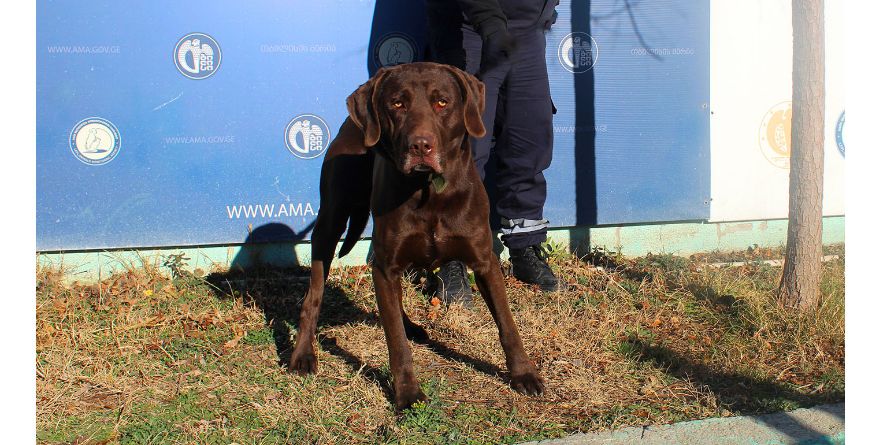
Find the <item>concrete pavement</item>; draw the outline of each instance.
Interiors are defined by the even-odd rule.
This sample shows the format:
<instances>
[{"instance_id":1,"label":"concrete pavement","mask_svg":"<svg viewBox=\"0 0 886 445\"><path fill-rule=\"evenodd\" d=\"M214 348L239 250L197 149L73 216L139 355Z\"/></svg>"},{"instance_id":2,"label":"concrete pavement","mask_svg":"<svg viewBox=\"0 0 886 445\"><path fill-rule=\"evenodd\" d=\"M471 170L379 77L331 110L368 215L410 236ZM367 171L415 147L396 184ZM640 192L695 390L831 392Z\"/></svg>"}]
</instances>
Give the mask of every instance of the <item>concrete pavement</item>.
<instances>
[{"instance_id":1,"label":"concrete pavement","mask_svg":"<svg viewBox=\"0 0 886 445\"><path fill-rule=\"evenodd\" d=\"M705 419L674 424L626 428L614 431L575 435L559 439L525 443L524 445L845 445L845 403L839 403L811 408L763 415Z\"/></svg>"}]
</instances>

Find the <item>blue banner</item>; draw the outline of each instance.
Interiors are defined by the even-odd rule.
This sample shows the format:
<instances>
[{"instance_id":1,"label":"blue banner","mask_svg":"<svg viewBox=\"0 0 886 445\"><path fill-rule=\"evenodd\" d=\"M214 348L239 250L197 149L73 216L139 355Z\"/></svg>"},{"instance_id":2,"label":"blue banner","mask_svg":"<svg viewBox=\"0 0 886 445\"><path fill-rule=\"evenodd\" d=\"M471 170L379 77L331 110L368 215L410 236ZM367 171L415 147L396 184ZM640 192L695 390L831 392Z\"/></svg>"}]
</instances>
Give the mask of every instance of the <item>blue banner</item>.
<instances>
[{"instance_id":1,"label":"blue banner","mask_svg":"<svg viewBox=\"0 0 886 445\"><path fill-rule=\"evenodd\" d=\"M379 66L422 60L426 54L423 2L365 1L281 2L196 1L183 3L88 1L39 1L37 15L37 249L57 250L241 243L255 229L276 221L292 230L277 231L266 241L308 238L319 207L318 184L323 154L346 116L345 98ZM548 172L549 194L545 216L558 226L706 219L708 215L709 173L709 5L674 0L653 2L563 1L558 7L559 19L548 34L548 65L556 113L554 162Z\"/></svg>"}]
</instances>

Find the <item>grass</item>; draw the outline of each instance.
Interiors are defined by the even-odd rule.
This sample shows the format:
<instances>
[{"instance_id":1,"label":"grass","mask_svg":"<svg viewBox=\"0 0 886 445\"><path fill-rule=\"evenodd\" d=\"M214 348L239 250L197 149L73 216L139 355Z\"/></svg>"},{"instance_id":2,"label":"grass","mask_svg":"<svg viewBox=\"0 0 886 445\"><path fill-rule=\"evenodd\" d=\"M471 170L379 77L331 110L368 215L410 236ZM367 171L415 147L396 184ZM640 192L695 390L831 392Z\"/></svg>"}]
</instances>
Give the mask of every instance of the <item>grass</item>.
<instances>
[{"instance_id":1,"label":"grass","mask_svg":"<svg viewBox=\"0 0 886 445\"><path fill-rule=\"evenodd\" d=\"M815 314L804 315L780 308L773 300L781 269L756 260L778 256L770 250L719 252L686 258L663 254L631 259L599 249L582 261L558 246L549 246L553 267L573 286L570 291L545 295L508 277L509 299L527 349L547 383L547 393L538 399L521 396L509 389L503 378L505 366L494 322L477 294L473 309L432 307L417 286L404 285L406 311L432 334L429 344L413 344L416 371L429 400L399 415L393 411L385 341L378 322L369 270L365 266L333 270L319 321L319 374L304 379L284 372L307 284L307 270L234 272L217 271L204 278L190 274L172 257L164 269L132 269L95 284L66 284L62 270L37 270L37 438L40 443L390 443L451 444L513 443L632 425L660 424L716 416L762 413L844 400L844 253L840 245L826 248L839 258L823 265L822 302ZM740 267L712 268L703 264L727 259L745 261Z\"/></svg>"}]
</instances>

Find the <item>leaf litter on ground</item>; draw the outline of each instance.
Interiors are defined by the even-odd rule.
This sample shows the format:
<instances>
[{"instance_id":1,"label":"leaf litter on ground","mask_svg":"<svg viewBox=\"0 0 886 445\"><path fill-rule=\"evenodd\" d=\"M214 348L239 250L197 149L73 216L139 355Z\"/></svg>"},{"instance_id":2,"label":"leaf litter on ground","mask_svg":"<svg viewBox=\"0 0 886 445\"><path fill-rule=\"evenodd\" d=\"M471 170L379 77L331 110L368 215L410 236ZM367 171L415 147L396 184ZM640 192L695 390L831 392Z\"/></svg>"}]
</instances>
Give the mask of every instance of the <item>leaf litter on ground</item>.
<instances>
[{"instance_id":1,"label":"leaf litter on ground","mask_svg":"<svg viewBox=\"0 0 886 445\"><path fill-rule=\"evenodd\" d=\"M571 286L566 292L544 294L507 276L508 297L527 350L546 382L547 393L533 399L510 391L495 324L476 291L473 308L442 305L423 292L420 281L404 281L404 307L409 316L428 330L432 341L412 344L418 377L430 401L398 415L391 406L391 385L384 337L378 319L368 266L334 268L327 286L318 333L319 373L303 378L284 372L308 280L307 269L187 272L177 256L163 268L131 268L93 284L69 283L62 270L37 267L37 440L44 443L510 443L634 425L658 424L710 417L769 412L844 400L844 257L842 245L827 246L826 252L839 258L823 264L822 303L812 314L801 314L777 306L774 296L781 270L756 260L779 256L778 250L751 247L746 251L692 256L652 255L632 259L598 248L581 260L552 243L550 259L554 268ZM725 259L745 261L741 266L721 268L698 267Z\"/></svg>"}]
</instances>

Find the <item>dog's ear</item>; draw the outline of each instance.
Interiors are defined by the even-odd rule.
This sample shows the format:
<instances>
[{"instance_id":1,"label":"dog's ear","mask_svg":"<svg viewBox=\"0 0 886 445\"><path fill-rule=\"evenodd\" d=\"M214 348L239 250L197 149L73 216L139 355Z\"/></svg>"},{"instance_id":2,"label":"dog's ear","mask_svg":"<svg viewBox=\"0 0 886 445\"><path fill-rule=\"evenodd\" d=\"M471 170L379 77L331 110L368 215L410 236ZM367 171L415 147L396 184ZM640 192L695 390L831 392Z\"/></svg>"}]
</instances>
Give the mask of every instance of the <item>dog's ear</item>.
<instances>
[{"instance_id":1,"label":"dog's ear","mask_svg":"<svg viewBox=\"0 0 886 445\"><path fill-rule=\"evenodd\" d=\"M383 79L387 74L387 68L380 68L373 77L359 87L347 98L347 107L350 118L364 133L364 146L371 147L377 144L381 136L381 131L378 114L375 108L375 98L378 92L378 87Z\"/></svg>"},{"instance_id":2,"label":"dog's ear","mask_svg":"<svg viewBox=\"0 0 886 445\"><path fill-rule=\"evenodd\" d=\"M485 85L476 77L456 68L446 65L445 66L448 70L453 73L459 83L464 95L464 120L465 126L469 135L478 138L482 137L486 134L486 130L483 124L482 115L485 108Z\"/></svg>"}]
</instances>

